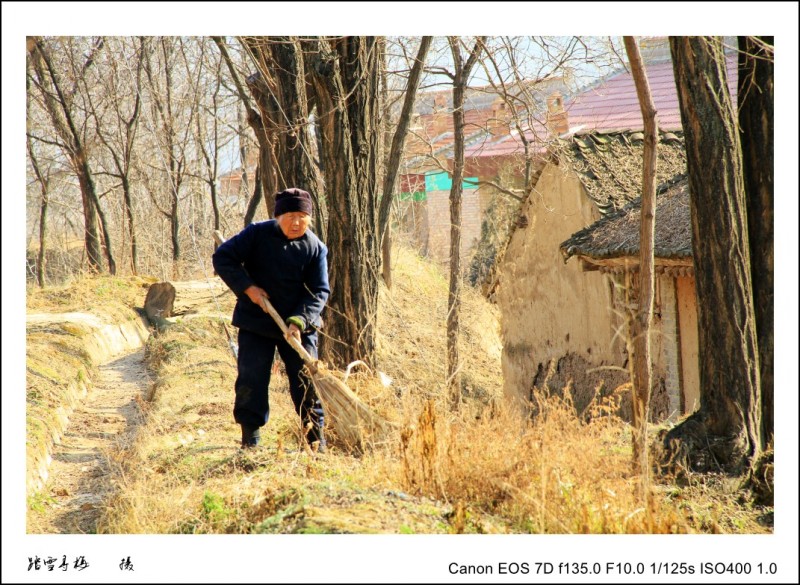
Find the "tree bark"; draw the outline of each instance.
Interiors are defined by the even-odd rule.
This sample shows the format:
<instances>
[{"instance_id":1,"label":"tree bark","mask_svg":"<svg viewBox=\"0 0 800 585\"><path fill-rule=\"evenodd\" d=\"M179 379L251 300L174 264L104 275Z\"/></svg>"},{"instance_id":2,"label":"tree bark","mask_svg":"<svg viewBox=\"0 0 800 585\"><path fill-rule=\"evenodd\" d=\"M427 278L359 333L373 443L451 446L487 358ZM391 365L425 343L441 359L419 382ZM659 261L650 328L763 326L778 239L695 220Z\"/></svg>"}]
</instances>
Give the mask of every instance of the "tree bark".
<instances>
[{"instance_id":1,"label":"tree bark","mask_svg":"<svg viewBox=\"0 0 800 585\"><path fill-rule=\"evenodd\" d=\"M647 444L647 423L652 381L652 369L650 335L652 322L654 299L654 233L656 206L656 174L658 127L657 114L650 89L649 83L637 42L633 37L625 36L624 42L631 67L644 124L643 178L641 204L638 309L633 334L633 399L632 403L634 436L633 445L633 466L645 477L649 476Z\"/></svg>"},{"instance_id":2,"label":"tree bark","mask_svg":"<svg viewBox=\"0 0 800 585\"><path fill-rule=\"evenodd\" d=\"M180 224L178 211L180 191L183 183L186 161L185 140L179 140L176 134L176 119L173 112L173 93L175 88L173 82L173 62L171 58L173 49L170 38L160 37L160 43L164 69L164 95L161 94L150 63L150 53L146 52L145 70L152 89L152 102L160 118L162 136L158 146L163 149L166 160L165 168L166 178L169 189L169 210L160 210L169 219L173 275L177 277L182 253L179 235L180 231ZM185 123L187 132L193 121L194 110L192 109Z\"/></svg>"},{"instance_id":3,"label":"tree bark","mask_svg":"<svg viewBox=\"0 0 800 585\"><path fill-rule=\"evenodd\" d=\"M465 121L464 110L465 92L471 71L482 49L485 37L478 37L465 64L460 51L460 41L458 37L448 37L454 62L453 95L454 148L452 182L450 194L450 219L451 223L450 242L450 273L447 322L447 354L448 358L446 379L450 401L453 408L458 408L461 402L461 366L458 345L460 322L461 286L462 281L461 266L461 211L464 171L464 131Z\"/></svg>"},{"instance_id":4,"label":"tree bark","mask_svg":"<svg viewBox=\"0 0 800 585\"><path fill-rule=\"evenodd\" d=\"M670 37L670 43L686 145L691 204L692 238L699 325L700 409L665 435L666 454L694 469L720 468L733 472L743 472L762 450L760 380L747 219L747 207L736 113L728 88L725 61L721 39L716 37Z\"/></svg>"},{"instance_id":5,"label":"tree bark","mask_svg":"<svg viewBox=\"0 0 800 585\"><path fill-rule=\"evenodd\" d=\"M309 129L309 108L306 84L304 57L300 42L296 37L275 37L269 45L272 60L276 64L272 71L276 80L279 101L278 118L274 120L275 127L279 129L277 142L276 157L280 176L278 190L293 187L298 187L308 190L315 198L321 191L321 187L317 183L317 177L314 171Z\"/></svg>"},{"instance_id":6,"label":"tree bark","mask_svg":"<svg viewBox=\"0 0 800 585\"><path fill-rule=\"evenodd\" d=\"M250 191L248 173L248 157L249 149L245 133L244 117L242 115L242 109L237 107L237 114L239 141L239 150L242 172L241 180L240 184L239 195L245 194L249 198Z\"/></svg>"},{"instance_id":7,"label":"tree bark","mask_svg":"<svg viewBox=\"0 0 800 585\"><path fill-rule=\"evenodd\" d=\"M34 152L30 136L27 136L27 147L33 170L40 184L41 195L39 225L39 249L37 261L37 283L40 288L44 288L45 283L47 227L47 214L49 202L49 180L44 176L39 167L37 159Z\"/></svg>"},{"instance_id":8,"label":"tree bark","mask_svg":"<svg viewBox=\"0 0 800 585\"><path fill-rule=\"evenodd\" d=\"M774 37L739 37L739 66L738 89L740 135L742 143L752 277L761 384L762 430L764 441L771 442L774 431L774 261L774 162L773 151L774 137Z\"/></svg>"},{"instance_id":9,"label":"tree bark","mask_svg":"<svg viewBox=\"0 0 800 585\"><path fill-rule=\"evenodd\" d=\"M258 86L265 81L259 73L247 77L244 84L241 79L221 37L211 36L212 40L216 43L227 66L236 87L240 99L247 113L247 122L253 130L258 143L259 153L253 194L248 203L243 223L245 227L251 223L254 217L261 199L266 196L266 202L268 211L274 207L274 196L277 186L274 145L264 121L268 106L261 104L259 100L264 93ZM245 38L241 42L250 52L256 64L259 65L260 44L249 38ZM253 105L244 88L245 82L257 103ZM243 170L246 175L246 152L242 149ZM260 114L256 109L263 110ZM269 206L272 198L272 207Z\"/></svg>"},{"instance_id":10,"label":"tree bark","mask_svg":"<svg viewBox=\"0 0 800 585\"><path fill-rule=\"evenodd\" d=\"M93 197L93 204L97 214L102 232L103 240L103 248L105 251L106 258L109 268L109 272L112 276L116 274L116 261L113 254L111 236L106 217L104 212L101 206L99 198L96 193L92 175L88 165L88 161L85 161L81 166L81 171L79 174L79 182L88 181L91 185L89 192Z\"/></svg>"},{"instance_id":11,"label":"tree bark","mask_svg":"<svg viewBox=\"0 0 800 585\"><path fill-rule=\"evenodd\" d=\"M247 227L252 222L258 207L261 203L263 190L263 184L261 180L261 165L256 166L253 195L250 199L244 216L244 227Z\"/></svg>"},{"instance_id":12,"label":"tree bark","mask_svg":"<svg viewBox=\"0 0 800 585\"><path fill-rule=\"evenodd\" d=\"M392 141L384 176L382 196L379 209L378 224L382 246L382 256L383 278L387 286L391 289L391 231L389 223L390 210L396 179L398 172L405 142L413 111L414 104L426 57L433 38L429 36L423 36L407 83L403 106Z\"/></svg>"},{"instance_id":13,"label":"tree bark","mask_svg":"<svg viewBox=\"0 0 800 585\"><path fill-rule=\"evenodd\" d=\"M198 147L205 163L206 174L205 181L209 188L209 193L212 207L213 221L213 230L220 231L220 214L218 200L217 185L219 161L219 153L221 149L219 131L219 94L221 86L221 75L222 57L217 64L217 68L215 77L211 111L212 136L210 148L206 148L207 139L204 135L201 117L198 113L196 120L196 126Z\"/></svg>"},{"instance_id":14,"label":"tree bark","mask_svg":"<svg viewBox=\"0 0 800 585\"><path fill-rule=\"evenodd\" d=\"M110 63L111 69L109 78L104 78L105 85L104 89L112 103L115 124L104 123L103 117L98 112L87 86L85 94L89 96L88 103L91 114L95 120L97 136L105 146L115 168L106 172L120 180L123 192L123 201L124 215L121 222L130 242L129 256L132 274L138 274L138 246L132 205L131 174L131 164L141 108L141 74L145 48L145 40L141 37L137 61L135 83L133 87L119 85L117 73L118 66L117 57L112 57ZM133 108L128 118L122 111L128 103L129 91L133 91ZM123 250L125 246L125 234L123 230L122 241ZM112 131L113 126L117 128L118 134L114 135ZM122 59L129 58L121 49Z\"/></svg>"},{"instance_id":15,"label":"tree bark","mask_svg":"<svg viewBox=\"0 0 800 585\"><path fill-rule=\"evenodd\" d=\"M359 359L374 364L375 338L380 260L378 242L376 205L379 128L379 82L378 75L381 58L378 41L373 37L344 37L332 39L320 38L314 60L310 64L317 106L328 211L327 238L330 251L331 293L326 322L329 330L321 346L323 355L332 362L342 364Z\"/></svg>"},{"instance_id":16,"label":"tree bark","mask_svg":"<svg viewBox=\"0 0 800 585\"><path fill-rule=\"evenodd\" d=\"M91 271L102 271L102 264L100 240L97 229L98 225L97 211L95 204L97 197L84 143L75 123L67 98L61 86L60 77L53 65L43 39L39 37L28 37L27 48L31 56L46 108L56 131L63 143L63 149L79 181L84 215L84 243Z\"/></svg>"},{"instance_id":17,"label":"tree bark","mask_svg":"<svg viewBox=\"0 0 800 585\"><path fill-rule=\"evenodd\" d=\"M123 195L129 235L130 241L130 253L132 273L138 275L138 244L133 211L133 200L129 178L126 173L122 179Z\"/></svg>"}]
</instances>

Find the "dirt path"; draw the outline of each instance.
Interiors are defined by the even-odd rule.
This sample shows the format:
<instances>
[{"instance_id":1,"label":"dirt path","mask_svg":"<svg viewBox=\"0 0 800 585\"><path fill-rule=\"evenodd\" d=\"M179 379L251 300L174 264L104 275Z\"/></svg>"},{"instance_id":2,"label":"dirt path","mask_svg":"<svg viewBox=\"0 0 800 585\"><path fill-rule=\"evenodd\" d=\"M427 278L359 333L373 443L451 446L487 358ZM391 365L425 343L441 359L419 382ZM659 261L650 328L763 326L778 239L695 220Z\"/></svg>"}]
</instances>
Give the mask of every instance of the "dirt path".
<instances>
[{"instance_id":1,"label":"dirt path","mask_svg":"<svg viewBox=\"0 0 800 585\"><path fill-rule=\"evenodd\" d=\"M46 492L49 497L41 511L33 515L27 532L44 533L94 533L103 502L113 488L110 479L110 459L130 441L140 421L138 401L144 397L152 382L143 361L144 352L142 348L133 352L117 356L99 368L99 374L87 395L70 416L69 424L60 443L54 446Z\"/></svg>"}]
</instances>

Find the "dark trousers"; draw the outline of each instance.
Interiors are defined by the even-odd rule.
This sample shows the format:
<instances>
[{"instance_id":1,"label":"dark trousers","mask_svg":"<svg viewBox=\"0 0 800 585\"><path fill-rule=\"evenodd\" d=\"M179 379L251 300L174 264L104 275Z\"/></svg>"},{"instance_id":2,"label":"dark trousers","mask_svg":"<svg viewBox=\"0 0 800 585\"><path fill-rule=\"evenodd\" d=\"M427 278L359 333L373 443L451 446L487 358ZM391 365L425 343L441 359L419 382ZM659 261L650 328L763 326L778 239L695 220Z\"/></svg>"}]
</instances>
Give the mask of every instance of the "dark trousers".
<instances>
[{"instance_id":1,"label":"dark trousers","mask_svg":"<svg viewBox=\"0 0 800 585\"><path fill-rule=\"evenodd\" d=\"M316 396L312 382L302 370L303 362L298 354L285 339L272 339L240 328L238 336L238 375L235 385L234 419L238 424L254 429L265 425L269 418L269 397L268 392L274 355L276 347L286 367L291 396L296 410L302 421L304 432L309 442L320 440L324 423L324 414L321 404ZM315 359L317 355L317 333L302 336L302 345ZM307 428L310 421L312 429Z\"/></svg>"}]
</instances>

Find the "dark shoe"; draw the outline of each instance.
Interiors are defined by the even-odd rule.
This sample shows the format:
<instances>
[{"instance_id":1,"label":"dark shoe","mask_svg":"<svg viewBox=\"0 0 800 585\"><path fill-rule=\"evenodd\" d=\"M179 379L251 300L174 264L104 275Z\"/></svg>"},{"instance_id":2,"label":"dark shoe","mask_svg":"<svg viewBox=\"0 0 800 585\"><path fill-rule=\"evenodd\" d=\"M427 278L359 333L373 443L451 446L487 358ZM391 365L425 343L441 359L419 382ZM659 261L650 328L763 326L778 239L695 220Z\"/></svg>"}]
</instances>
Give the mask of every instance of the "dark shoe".
<instances>
[{"instance_id":1,"label":"dark shoe","mask_svg":"<svg viewBox=\"0 0 800 585\"><path fill-rule=\"evenodd\" d=\"M257 447L260 443L260 433L258 428L252 428L242 425L242 435L241 446L243 449Z\"/></svg>"},{"instance_id":2,"label":"dark shoe","mask_svg":"<svg viewBox=\"0 0 800 585\"><path fill-rule=\"evenodd\" d=\"M322 428L317 427L313 429L308 433L307 440L313 451L321 454L326 452L326 446L327 446L324 434Z\"/></svg>"}]
</instances>

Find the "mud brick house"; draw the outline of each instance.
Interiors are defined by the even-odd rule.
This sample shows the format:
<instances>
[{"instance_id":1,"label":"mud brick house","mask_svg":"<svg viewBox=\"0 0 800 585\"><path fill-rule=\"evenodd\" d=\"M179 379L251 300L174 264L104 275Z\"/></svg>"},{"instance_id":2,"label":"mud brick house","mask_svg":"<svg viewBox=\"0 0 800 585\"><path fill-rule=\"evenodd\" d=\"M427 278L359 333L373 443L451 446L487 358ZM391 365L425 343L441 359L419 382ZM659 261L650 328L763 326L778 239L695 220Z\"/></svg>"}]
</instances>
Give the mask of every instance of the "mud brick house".
<instances>
[{"instance_id":1,"label":"mud brick house","mask_svg":"<svg viewBox=\"0 0 800 585\"><path fill-rule=\"evenodd\" d=\"M699 405L699 386L697 308L692 251L690 206L687 175L681 174L660 186L657 193L657 209L654 239L655 286L655 303L651 337L654 371L667 394L668 412L674 414L693 412ZM621 315L637 302L641 214L641 197L621 210L607 215L562 243L560 249L565 261L576 256L583 271L596 271L607 276L612 284L610 289L611 303L614 315Z\"/></svg>"},{"instance_id":2,"label":"mud brick house","mask_svg":"<svg viewBox=\"0 0 800 585\"><path fill-rule=\"evenodd\" d=\"M629 205L641 197L643 139L641 114L632 77L625 70L567 101L565 108L569 132L549 146L549 160L541 170L532 195L521 205L518 218L484 291L498 302L502 315L504 394L522 409L530 409L533 387L558 390L570 382L577 409L585 408L596 392L609 393L629 381L623 310L625 288L635 296L638 246L638 208ZM669 52L664 52L645 64L659 120L657 184L663 186L658 198L656 216L658 282L653 340L653 396L650 416L654 421L694 411L698 394L696 305L691 258L691 235L687 232L688 190L678 177L687 171L679 110ZM735 97L737 75L735 54L728 57L728 83ZM575 255L580 261L564 262Z\"/></svg>"},{"instance_id":3,"label":"mud brick house","mask_svg":"<svg viewBox=\"0 0 800 585\"><path fill-rule=\"evenodd\" d=\"M415 115L405 147L404 162L397 188L403 217L402 226L410 233L421 252L436 260L447 262L449 255L450 227L449 193L452 184L448 171L452 169L453 143L452 94L450 90L422 93L418 96ZM481 226L498 191L484 183L491 182L516 185L523 152L512 113L508 108L506 100L490 87L468 88L465 98L465 175L462 197L462 257L466 257L473 251L481 236ZM536 112L534 117L546 119L546 102L549 96L557 96L558 101L566 90L565 79L558 77L508 88L509 93L522 102L522 97ZM538 130L526 130L527 137L539 149L548 136L547 127L543 124ZM527 117L527 112L518 112L517 116Z\"/></svg>"}]
</instances>

